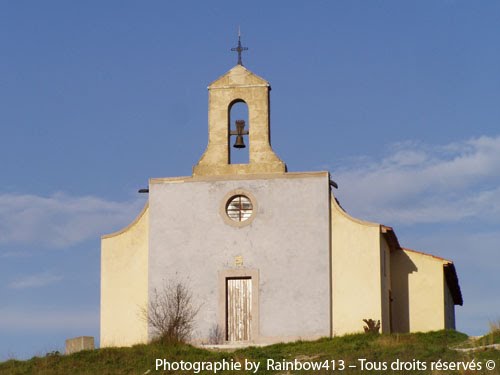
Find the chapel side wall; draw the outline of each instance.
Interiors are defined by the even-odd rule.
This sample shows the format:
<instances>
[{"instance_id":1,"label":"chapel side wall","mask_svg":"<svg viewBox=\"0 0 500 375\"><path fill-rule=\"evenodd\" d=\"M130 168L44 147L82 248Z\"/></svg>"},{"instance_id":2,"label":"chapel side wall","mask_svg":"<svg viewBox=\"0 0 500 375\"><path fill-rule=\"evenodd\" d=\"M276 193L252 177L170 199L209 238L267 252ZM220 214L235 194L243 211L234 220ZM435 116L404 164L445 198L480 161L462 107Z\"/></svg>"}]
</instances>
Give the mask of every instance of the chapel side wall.
<instances>
[{"instance_id":1,"label":"chapel side wall","mask_svg":"<svg viewBox=\"0 0 500 375\"><path fill-rule=\"evenodd\" d=\"M443 262L441 260L425 254L404 250L394 252L391 257L392 265L393 316L393 327L395 332L422 332L445 329L444 292Z\"/></svg>"},{"instance_id":2,"label":"chapel side wall","mask_svg":"<svg viewBox=\"0 0 500 375\"><path fill-rule=\"evenodd\" d=\"M382 299L381 286L381 259L380 226L377 224L360 221L350 217L339 207L332 195L331 214L331 246L332 268L332 323L334 336L363 331L364 324L363 319L383 320L381 303Z\"/></svg>"},{"instance_id":3,"label":"chapel side wall","mask_svg":"<svg viewBox=\"0 0 500 375\"><path fill-rule=\"evenodd\" d=\"M101 312L100 347L129 346L140 343L146 343L148 339L147 325L143 317L142 309L148 305L148 264L149 210L147 204L142 212L134 222L122 231L102 237L101 244Z\"/></svg>"}]
</instances>

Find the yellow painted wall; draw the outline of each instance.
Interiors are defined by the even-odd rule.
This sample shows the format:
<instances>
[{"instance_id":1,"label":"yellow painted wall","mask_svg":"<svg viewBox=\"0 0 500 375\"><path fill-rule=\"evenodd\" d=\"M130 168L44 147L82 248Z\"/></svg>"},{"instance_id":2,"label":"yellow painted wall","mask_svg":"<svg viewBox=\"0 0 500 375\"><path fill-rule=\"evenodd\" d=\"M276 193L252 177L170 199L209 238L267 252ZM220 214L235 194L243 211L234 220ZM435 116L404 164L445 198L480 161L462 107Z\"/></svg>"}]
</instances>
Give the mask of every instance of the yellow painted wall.
<instances>
[{"instance_id":1,"label":"yellow painted wall","mask_svg":"<svg viewBox=\"0 0 500 375\"><path fill-rule=\"evenodd\" d=\"M112 234L103 236L101 240L101 318L100 347L119 346L130 346L134 344L148 342L147 324L143 316L142 309L146 307L148 302L148 245L149 225L148 204L132 224L120 231Z\"/></svg>"},{"instance_id":2,"label":"yellow painted wall","mask_svg":"<svg viewBox=\"0 0 500 375\"><path fill-rule=\"evenodd\" d=\"M333 334L338 335L363 331L363 319L382 320L381 265L381 237L379 224L366 222L352 218L339 207L332 194L331 214L332 288L332 320ZM388 325L384 324L383 330Z\"/></svg>"},{"instance_id":3,"label":"yellow painted wall","mask_svg":"<svg viewBox=\"0 0 500 375\"><path fill-rule=\"evenodd\" d=\"M429 255L403 249L392 253L391 261L392 275L393 311L393 328L395 332L421 332L445 329L444 292L445 285L443 273L443 260Z\"/></svg>"}]
</instances>

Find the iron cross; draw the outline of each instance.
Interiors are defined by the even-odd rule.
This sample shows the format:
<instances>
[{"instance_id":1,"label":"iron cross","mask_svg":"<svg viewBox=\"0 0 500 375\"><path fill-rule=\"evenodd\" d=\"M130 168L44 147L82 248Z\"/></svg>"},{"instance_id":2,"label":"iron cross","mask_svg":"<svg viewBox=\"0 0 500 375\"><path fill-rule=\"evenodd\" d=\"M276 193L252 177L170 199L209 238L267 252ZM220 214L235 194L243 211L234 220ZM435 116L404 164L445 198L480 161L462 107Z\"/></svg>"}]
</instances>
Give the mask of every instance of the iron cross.
<instances>
[{"instance_id":1,"label":"iron cross","mask_svg":"<svg viewBox=\"0 0 500 375\"><path fill-rule=\"evenodd\" d=\"M249 49L246 47L242 47L241 42L241 34L239 29L238 31L238 46L234 48L231 48L231 51L235 51L238 52L238 65L243 65L242 62L242 51L245 51Z\"/></svg>"}]
</instances>

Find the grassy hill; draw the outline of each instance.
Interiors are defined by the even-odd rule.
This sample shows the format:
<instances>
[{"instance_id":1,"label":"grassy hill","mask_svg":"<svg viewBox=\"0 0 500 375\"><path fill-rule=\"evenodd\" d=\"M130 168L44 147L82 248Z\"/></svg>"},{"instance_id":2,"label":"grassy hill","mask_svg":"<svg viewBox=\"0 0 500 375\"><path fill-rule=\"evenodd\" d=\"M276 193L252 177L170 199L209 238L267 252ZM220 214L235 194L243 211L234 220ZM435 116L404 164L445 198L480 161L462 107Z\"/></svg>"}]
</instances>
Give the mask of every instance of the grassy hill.
<instances>
[{"instance_id":1,"label":"grassy hill","mask_svg":"<svg viewBox=\"0 0 500 375\"><path fill-rule=\"evenodd\" d=\"M156 343L125 348L102 349L77 353L70 355L49 354L44 357L35 357L26 361L9 360L0 364L0 374L123 374L195 374L194 370L163 371L154 369L156 359L167 359L170 363L183 361L192 364L196 362L239 363L244 366L245 360L261 364L257 374L331 374L335 373L360 374L477 374L500 375L500 350L489 348L476 351L462 352L450 349L452 347L472 347L476 345L489 345L500 341L500 332L491 333L480 340L472 340L464 334L452 331L438 331L438 332L397 335L383 335L359 334L307 342L301 341L264 347L251 347L230 352L210 351L186 345L167 345ZM283 360L303 366L319 366L322 368L298 371L279 367ZM460 369L445 368L452 363L475 363L475 368L466 370L460 365ZM217 371L217 374L248 374L253 372L242 370ZM487 360L494 361L496 366L494 370L486 370ZM439 361L440 367L431 369L431 362ZM402 370L397 371L391 370L391 366L398 366L397 359ZM267 363L275 360L273 368L266 369ZM200 371L199 374L214 374L214 371ZM353 364L357 368L348 368ZM401 366L401 361L408 362ZM422 369L424 363L427 369ZM359 359L366 359L365 363ZM383 369L384 363L387 369Z\"/></svg>"}]
</instances>

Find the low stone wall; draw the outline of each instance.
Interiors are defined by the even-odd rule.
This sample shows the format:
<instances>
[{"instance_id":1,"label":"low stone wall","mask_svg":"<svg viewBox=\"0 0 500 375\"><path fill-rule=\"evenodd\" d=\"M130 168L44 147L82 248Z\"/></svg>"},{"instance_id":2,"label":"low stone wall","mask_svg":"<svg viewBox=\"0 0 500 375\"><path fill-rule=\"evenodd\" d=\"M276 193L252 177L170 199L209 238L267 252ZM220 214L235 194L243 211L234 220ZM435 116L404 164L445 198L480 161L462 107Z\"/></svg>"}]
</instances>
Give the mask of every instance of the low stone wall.
<instances>
[{"instance_id":1,"label":"low stone wall","mask_svg":"<svg viewBox=\"0 0 500 375\"><path fill-rule=\"evenodd\" d=\"M94 343L94 337L88 336L79 336L81 337L71 338L66 340L65 343L65 354L70 354L84 350L92 350L95 348Z\"/></svg>"}]
</instances>

